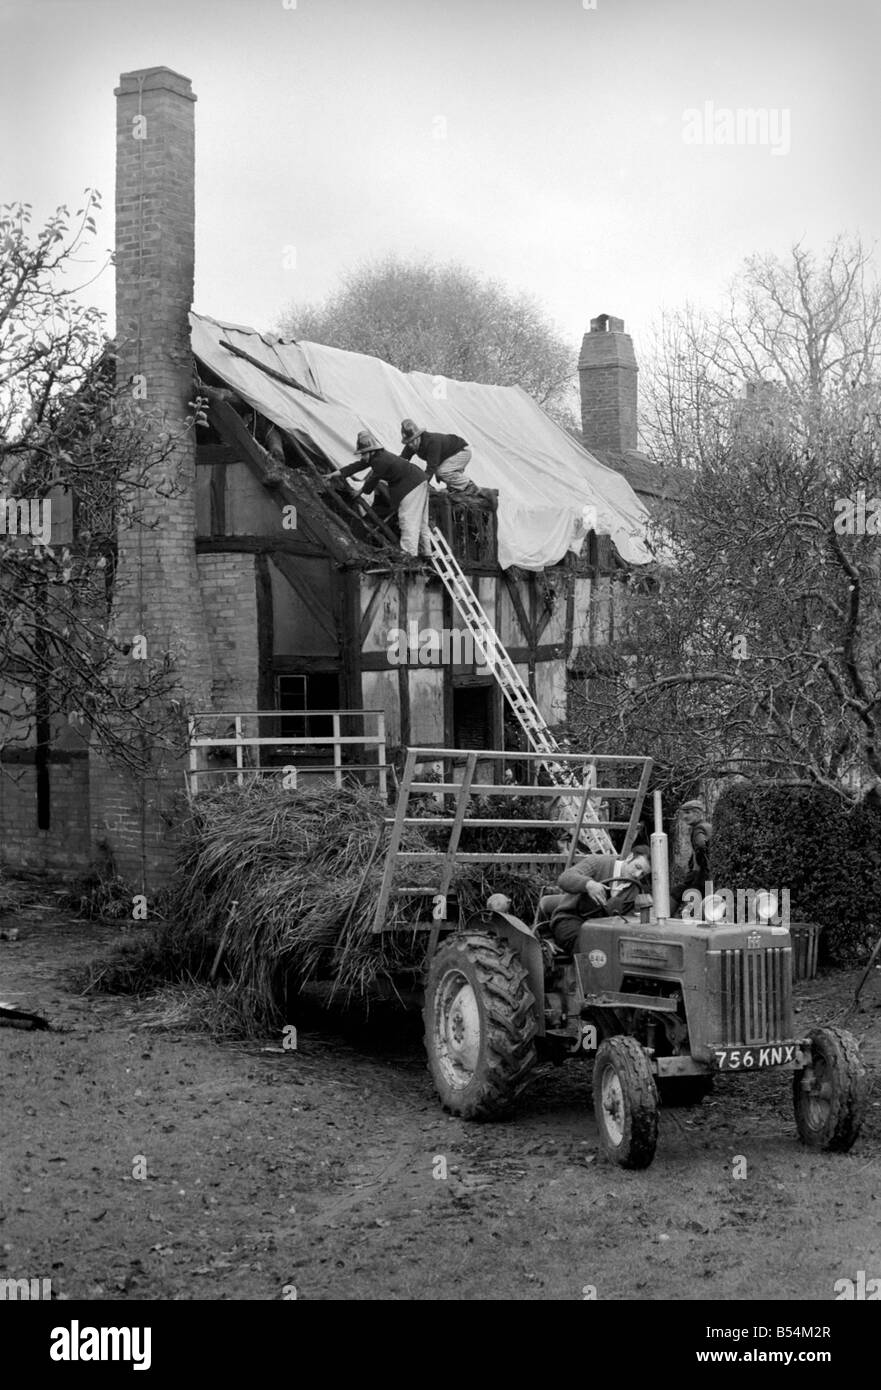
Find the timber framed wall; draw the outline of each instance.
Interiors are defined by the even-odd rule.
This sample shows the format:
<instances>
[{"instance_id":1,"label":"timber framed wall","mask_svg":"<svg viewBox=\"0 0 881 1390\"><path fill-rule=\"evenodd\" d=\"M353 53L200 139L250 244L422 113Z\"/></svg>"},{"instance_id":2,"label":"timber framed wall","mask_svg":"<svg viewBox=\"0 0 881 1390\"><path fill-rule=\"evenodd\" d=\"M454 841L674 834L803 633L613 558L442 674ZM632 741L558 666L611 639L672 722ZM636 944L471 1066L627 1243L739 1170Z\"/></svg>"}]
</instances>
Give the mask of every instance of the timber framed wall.
<instances>
[{"instance_id":1,"label":"timber framed wall","mask_svg":"<svg viewBox=\"0 0 881 1390\"><path fill-rule=\"evenodd\" d=\"M443 585L416 563L376 554L371 561L328 545L315 511L299 516L296 530L283 530L279 520L285 497L260 474L261 451L249 437L247 460L241 447L209 440L197 449L197 548L206 609L214 618L211 635L215 666L215 703L229 708L236 697L241 708L282 708L280 693L300 679L317 692L306 704L327 709L337 702L328 693L335 688L340 708L384 710L390 753L411 744L485 747L516 746L516 732L497 682L469 653L465 630ZM575 655L611 640L625 589L608 545L591 536L585 553L540 574L500 569L484 547L478 559L463 557L463 569L546 719L553 725L565 721L567 689ZM441 493L432 500L433 521L441 509L445 534L462 539L457 506ZM458 634L463 647L420 654L418 634ZM297 498L300 476L285 472L291 496Z\"/></svg>"}]
</instances>

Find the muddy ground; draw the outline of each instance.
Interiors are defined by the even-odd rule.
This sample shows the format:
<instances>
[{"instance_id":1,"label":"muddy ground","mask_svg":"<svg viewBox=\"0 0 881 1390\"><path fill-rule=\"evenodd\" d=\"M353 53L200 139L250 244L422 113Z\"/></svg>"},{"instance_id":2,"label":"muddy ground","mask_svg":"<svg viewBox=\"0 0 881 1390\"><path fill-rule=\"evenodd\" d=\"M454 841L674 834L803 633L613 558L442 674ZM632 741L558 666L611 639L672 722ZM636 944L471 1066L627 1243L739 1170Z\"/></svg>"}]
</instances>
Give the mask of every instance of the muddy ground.
<instances>
[{"instance_id":1,"label":"muddy ground","mask_svg":"<svg viewBox=\"0 0 881 1390\"><path fill-rule=\"evenodd\" d=\"M867 1126L849 1155L816 1155L796 1141L788 1074L719 1078L715 1095L694 1111L664 1111L657 1158L646 1173L626 1173L601 1158L584 1065L541 1068L512 1122L479 1127L446 1116L438 1107L424 1066L417 1020L358 1027L310 1007L295 1017L299 1047L284 1053L277 1038L254 1044L216 1044L197 1035L156 1031L149 1001L76 995L64 980L71 966L103 950L117 931L34 909L21 914L19 941L0 941L0 999L42 1011L54 1024L51 1033L0 1029L0 1263L4 1277L52 1279L53 1296L74 1299L284 1299L473 1299L607 1299L830 1300L840 1277L881 1277L881 976L875 974L852 1026L861 1039L873 1082ZM853 993L855 972L830 974L796 988L800 1024L840 1022Z\"/></svg>"}]
</instances>

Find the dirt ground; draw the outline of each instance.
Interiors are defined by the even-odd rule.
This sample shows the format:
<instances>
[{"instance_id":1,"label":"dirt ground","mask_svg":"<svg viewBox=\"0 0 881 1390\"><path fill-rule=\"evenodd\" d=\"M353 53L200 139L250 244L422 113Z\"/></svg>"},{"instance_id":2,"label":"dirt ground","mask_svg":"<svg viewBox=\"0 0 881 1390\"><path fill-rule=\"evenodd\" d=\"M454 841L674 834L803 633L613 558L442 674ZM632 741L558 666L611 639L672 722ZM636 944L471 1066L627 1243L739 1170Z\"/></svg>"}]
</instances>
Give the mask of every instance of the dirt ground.
<instances>
[{"instance_id":1,"label":"dirt ground","mask_svg":"<svg viewBox=\"0 0 881 1390\"><path fill-rule=\"evenodd\" d=\"M54 1031L0 1030L0 1263L4 1277L52 1279L53 1297L97 1299L585 1299L715 1299L830 1300L839 1278L881 1275L881 974L866 985L864 1009L853 1021L873 1078L868 1120L860 1140L848 1155L815 1155L795 1138L788 1074L720 1077L715 1094L697 1110L663 1111L657 1159L645 1173L624 1173L599 1155L587 1068L577 1063L540 1069L512 1122L478 1126L447 1117L437 1103L424 1065L417 1019L357 1027L306 1006L290 1021L298 1026L298 1050L280 1051L281 1038L243 1046L151 1029L149 1001L75 995L63 973L104 949L117 932L30 909L20 918L20 940L0 942L0 999L45 1013ZM856 972L831 974L797 988L800 1024L840 1022L854 989Z\"/></svg>"}]
</instances>

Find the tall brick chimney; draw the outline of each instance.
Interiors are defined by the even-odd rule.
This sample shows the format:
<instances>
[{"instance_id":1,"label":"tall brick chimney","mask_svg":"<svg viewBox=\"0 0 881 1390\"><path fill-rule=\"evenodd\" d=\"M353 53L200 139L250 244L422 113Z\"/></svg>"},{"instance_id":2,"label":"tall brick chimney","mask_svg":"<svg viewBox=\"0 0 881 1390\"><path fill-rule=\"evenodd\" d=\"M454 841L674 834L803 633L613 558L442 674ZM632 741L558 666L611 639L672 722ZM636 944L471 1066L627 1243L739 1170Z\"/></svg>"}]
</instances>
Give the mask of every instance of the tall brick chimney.
<instances>
[{"instance_id":1,"label":"tall brick chimney","mask_svg":"<svg viewBox=\"0 0 881 1390\"><path fill-rule=\"evenodd\" d=\"M186 423L193 389L188 316L194 294L194 102L190 81L165 66L122 74L117 90L116 277L117 381L132 383L132 396L176 438L172 461L157 469L156 489L147 488L136 501L144 524L120 528L111 622L115 634L123 640L143 636L152 659L171 652L183 703L210 709L211 657L199 584L195 545L195 437ZM102 843L112 854L121 875L145 888L161 884L172 862L174 846L164 811L169 790L182 789L181 765L157 768L157 778L135 785L94 755L90 769L93 847ZM162 496L164 475L175 475L180 490L172 497Z\"/></svg>"},{"instance_id":2,"label":"tall brick chimney","mask_svg":"<svg viewBox=\"0 0 881 1390\"><path fill-rule=\"evenodd\" d=\"M638 370L631 336L625 333L623 320L603 314L591 320L590 332L584 335L578 367L579 371L583 436L586 448L621 452L637 449L637 382Z\"/></svg>"}]
</instances>

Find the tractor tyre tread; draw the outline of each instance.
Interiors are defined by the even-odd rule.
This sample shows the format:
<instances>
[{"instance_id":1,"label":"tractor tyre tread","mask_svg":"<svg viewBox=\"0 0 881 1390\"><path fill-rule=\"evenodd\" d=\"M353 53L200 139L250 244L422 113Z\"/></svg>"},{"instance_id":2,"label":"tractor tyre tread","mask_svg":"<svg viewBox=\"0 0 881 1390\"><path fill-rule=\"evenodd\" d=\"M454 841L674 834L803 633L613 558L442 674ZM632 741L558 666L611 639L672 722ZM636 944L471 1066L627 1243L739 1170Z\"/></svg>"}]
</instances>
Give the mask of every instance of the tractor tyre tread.
<instances>
[{"instance_id":1,"label":"tractor tyre tread","mask_svg":"<svg viewBox=\"0 0 881 1390\"><path fill-rule=\"evenodd\" d=\"M845 1152L851 1149L860 1132L868 1098L868 1074L860 1053L858 1041L850 1031L835 1027L822 1027L812 1030L809 1036L813 1048L819 1048L826 1060L832 1086L832 1093L829 1120L821 1129L812 1128L808 1122L803 1093L800 1088L801 1072L794 1072L793 1092L796 1123L800 1139L809 1147L830 1151Z\"/></svg>"},{"instance_id":2,"label":"tractor tyre tread","mask_svg":"<svg viewBox=\"0 0 881 1390\"><path fill-rule=\"evenodd\" d=\"M646 1053L637 1040L625 1035L615 1035L604 1040L599 1046L595 1060L593 1088L595 1110L603 1148L609 1157L620 1166L629 1169L641 1169L650 1166L655 1154L658 1134L658 1095L655 1079ZM609 1142L602 1118L602 1072L614 1060L627 1099L628 1119L621 1145L616 1147Z\"/></svg>"},{"instance_id":3,"label":"tractor tyre tread","mask_svg":"<svg viewBox=\"0 0 881 1390\"><path fill-rule=\"evenodd\" d=\"M486 1023L485 1041L478 1082L471 1094L441 1096L445 1108L468 1120L494 1120L508 1115L528 1081L537 1059L535 999L528 985L526 971L514 951L498 937L476 933L464 933L448 938L429 965L426 995L430 994L432 980L438 969L455 962L463 972L466 964L470 966L476 981ZM432 1076L430 1033L433 1024L432 1010L427 999L424 1017L426 1027L425 1042Z\"/></svg>"}]
</instances>

